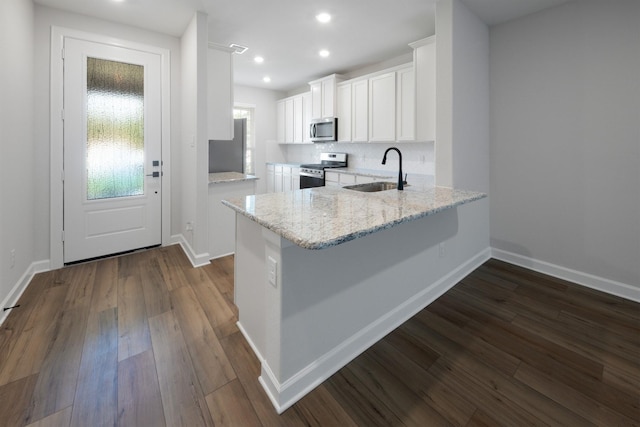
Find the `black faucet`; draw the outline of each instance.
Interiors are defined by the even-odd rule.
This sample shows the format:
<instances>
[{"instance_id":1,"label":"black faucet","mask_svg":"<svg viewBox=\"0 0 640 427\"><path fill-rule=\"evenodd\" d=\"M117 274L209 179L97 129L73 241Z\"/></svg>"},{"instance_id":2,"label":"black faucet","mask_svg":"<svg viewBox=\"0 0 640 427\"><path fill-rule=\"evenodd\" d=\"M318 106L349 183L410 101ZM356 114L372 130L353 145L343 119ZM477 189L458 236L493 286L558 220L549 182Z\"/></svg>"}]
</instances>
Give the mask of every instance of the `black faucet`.
<instances>
[{"instance_id":1,"label":"black faucet","mask_svg":"<svg viewBox=\"0 0 640 427\"><path fill-rule=\"evenodd\" d=\"M382 164L384 165L386 164L387 154L390 150L393 150L397 152L399 156L399 173L398 177L397 190L403 190L404 185L402 167L402 155L399 149L395 147L389 147L385 152L382 160Z\"/></svg>"}]
</instances>

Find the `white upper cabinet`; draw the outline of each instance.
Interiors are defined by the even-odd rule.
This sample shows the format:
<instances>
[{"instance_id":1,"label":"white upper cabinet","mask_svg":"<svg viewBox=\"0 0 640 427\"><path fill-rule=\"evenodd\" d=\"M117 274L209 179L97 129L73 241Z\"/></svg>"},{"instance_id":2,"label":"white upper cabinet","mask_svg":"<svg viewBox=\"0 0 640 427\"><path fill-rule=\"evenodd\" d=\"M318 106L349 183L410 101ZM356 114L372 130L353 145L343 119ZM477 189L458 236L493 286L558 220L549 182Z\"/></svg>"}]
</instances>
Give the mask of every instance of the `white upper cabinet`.
<instances>
[{"instance_id":1,"label":"white upper cabinet","mask_svg":"<svg viewBox=\"0 0 640 427\"><path fill-rule=\"evenodd\" d=\"M310 133L310 125L312 117L312 103L311 92L307 92L301 95L302 101L302 143L312 143Z\"/></svg>"},{"instance_id":2,"label":"white upper cabinet","mask_svg":"<svg viewBox=\"0 0 640 427\"><path fill-rule=\"evenodd\" d=\"M312 119L326 118L335 117L337 109L336 106L336 98L337 84L343 80L343 77L336 74L317 80L309 82L312 100Z\"/></svg>"},{"instance_id":3,"label":"white upper cabinet","mask_svg":"<svg viewBox=\"0 0 640 427\"><path fill-rule=\"evenodd\" d=\"M294 112L294 102L293 98L288 98L285 102L285 142L294 142L294 130L295 126L294 121L295 117Z\"/></svg>"},{"instance_id":4,"label":"white upper cabinet","mask_svg":"<svg viewBox=\"0 0 640 427\"><path fill-rule=\"evenodd\" d=\"M396 140L396 72L392 72L369 78L369 141L376 142L392 142Z\"/></svg>"},{"instance_id":5,"label":"white upper cabinet","mask_svg":"<svg viewBox=\"0 0 640 427\"><path fill-rule=\"evenodd\" d=\"M436 104L435 99L436 92L435 61L435 35L410 44L414 51L415 86L416 102L416 140L421 141L435 141L435 136Z\"/></svg>"},{"instance_id":6,"label":"white upper cabinet","mask_svg":"<svg viewBox=\"0 0 640 427\"><path fill-rule=\"evenodd\" d=\"M352 88L350 83L343 83L337 86L337 112L336 116L338 119L338 141L352 141Z\"/></svg>"},{"instance_id":7,"label":"white upper cabinet","mask_svg":"<svg viewBox=\"0 0 640 427\"><path fill-rule=\"evenodd\" d=\"M277 135L277 143L285 143L286 116L285 111L285 106L286 100L279 100L276 104L276 113L277 129L276 127Z\"/></svg>"},{"instance_id":8,"label":"white upper cabinet","mask_svg":"<svg viewBox=\"0 0 640 427\"><path fill-rule=\"evenodd\" d=\"M208 77L207 86L207 92L208 112L207 116L208 132L208 139L221 140L228 140L233 139L234 128L233 113L233 69L232 50L227 48L213 45L209 45L207 56L207 73Z\"/></svg>"},{"instance_id":9,"label":"white upper cabinet","mask_svg":"<svg viewBox=\"0 0 640 427\"><path fill-rule=\"evenodd\" d=\"M413 66L396 71L396 78L397 104L396 130L397 134L396 137L397 141L416 141L416 127L415 114L416 108L415 99L415 80Z\"/></svg>"},{"instance_id":10,"label":"white upper cabinet","mask_svg":"<svg viewBox=\"0 0 640 427\"><path fill-rule=\"evenodd\" d=\"M369 105L368 106L369 89L368 80L365 79L351 83L352 93L352 141L357 142L366 142L369 140L368 133L368 129L369 117L368 113Z\"/></svg>"},{"instance_id":11,"label":"white upper cabinet","mask_svg":"<svg viewBox=\"0 0 640 427\"><path fill-rule=\"evenodd\" d=\"M306 93L294 96L276 101L277 139L277 143L311 143L309 133L309 126L311 114L311 93Z\"/></svg>"}]
</instances>

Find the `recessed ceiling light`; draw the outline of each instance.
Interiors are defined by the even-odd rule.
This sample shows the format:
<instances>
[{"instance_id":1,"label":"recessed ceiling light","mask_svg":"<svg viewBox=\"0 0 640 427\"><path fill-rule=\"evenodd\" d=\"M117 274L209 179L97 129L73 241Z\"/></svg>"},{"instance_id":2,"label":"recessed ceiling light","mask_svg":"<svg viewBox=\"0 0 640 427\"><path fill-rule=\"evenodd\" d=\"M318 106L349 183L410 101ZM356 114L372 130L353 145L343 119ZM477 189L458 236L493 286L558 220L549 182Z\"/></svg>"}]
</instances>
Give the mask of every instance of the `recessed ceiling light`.
<instances>
[{"instance_id":1,"label":"recessed ceiling light","mask_svg":"<svg viewBox=\"0 0 640 427\"><path fill-rule=\"evenodd\" d=\"M327 57L331 54L330 53L328 50L324 49L323 49L319 51L319 55L322 57Z\"/></svg>"},{"instance_id":2,"label":"recessed ceiling light","mask_svg":"<svg viewBox=\"0 0 640 427\"><path fill-rule=\"evenodd\" d=\"M264 62L264 58L260 56L256 56L255 58L254 56L254 61L257 63L262 63Z\"/></svg>"},{"instance_id":3,"label":"recessed ceiling light","mask_svg":"<svg viewBox=\"0 0 640 427\"><path fill-rule=\"evenodd\" d=\"M331 19L331 15L328 13L327 13L324 12L317 15L316 14L316 18L319 22L324 23L328 23Z\"/></svg>"},{"instance_id":4,"label":"recessed ceiling light","mask_svg":"<svg viewBox=\"0 0 640 427\"><path fill-rule=\"evenodd\" d=\"M271 82L271 78L269 76L265 76L264 78L263 76L263 82L267 83Z\"/></svg>"}]
</instances>

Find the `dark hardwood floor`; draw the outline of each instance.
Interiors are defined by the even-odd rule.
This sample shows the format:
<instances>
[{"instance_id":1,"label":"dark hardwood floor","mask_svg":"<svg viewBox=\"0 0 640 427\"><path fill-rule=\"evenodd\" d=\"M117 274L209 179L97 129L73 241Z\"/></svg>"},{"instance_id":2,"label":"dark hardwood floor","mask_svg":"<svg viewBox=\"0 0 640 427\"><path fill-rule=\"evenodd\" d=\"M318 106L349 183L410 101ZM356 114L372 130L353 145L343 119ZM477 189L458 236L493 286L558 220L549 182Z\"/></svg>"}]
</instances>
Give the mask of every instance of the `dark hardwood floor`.
<instances>
[{"instance_id":1,"label":"dark hardwood floor","mask_svg":"<svg viewBox=\"0 0 640 427\"><path fill-rule=\"evenodd\" d=\"M0 330L0 426L306 426L528 426L629 426L640 425L640 305L494 260L489 261L424 310L361 355L281 415L277 415L258 382L260 365L235 325L237 312L233 302L233 257L226 257L201 268L193 269L178 245L73 266L36 275Z\"/></svg>"}]
</instances>

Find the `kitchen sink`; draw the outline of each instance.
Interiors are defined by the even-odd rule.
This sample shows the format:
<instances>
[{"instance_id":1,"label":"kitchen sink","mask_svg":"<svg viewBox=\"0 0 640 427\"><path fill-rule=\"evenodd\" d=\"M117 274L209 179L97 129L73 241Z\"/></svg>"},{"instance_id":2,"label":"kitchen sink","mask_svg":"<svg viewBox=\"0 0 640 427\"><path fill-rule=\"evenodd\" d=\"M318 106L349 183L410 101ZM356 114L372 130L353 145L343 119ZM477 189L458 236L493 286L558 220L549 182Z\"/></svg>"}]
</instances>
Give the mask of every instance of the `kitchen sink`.
<instances>
[{"instance_id":1,"label":"kitchen sink","mask_svg":"<svg viewBox=\"0 0 640 427\"><path fill-rule=\"evenodd\" d=\"M374 182L370 183L358 184L353 185L345 186L343 188L356 191L365 192L376 192L390 190L397 188L397 183L393 182Z\"/></svg>"}]
</instances>

